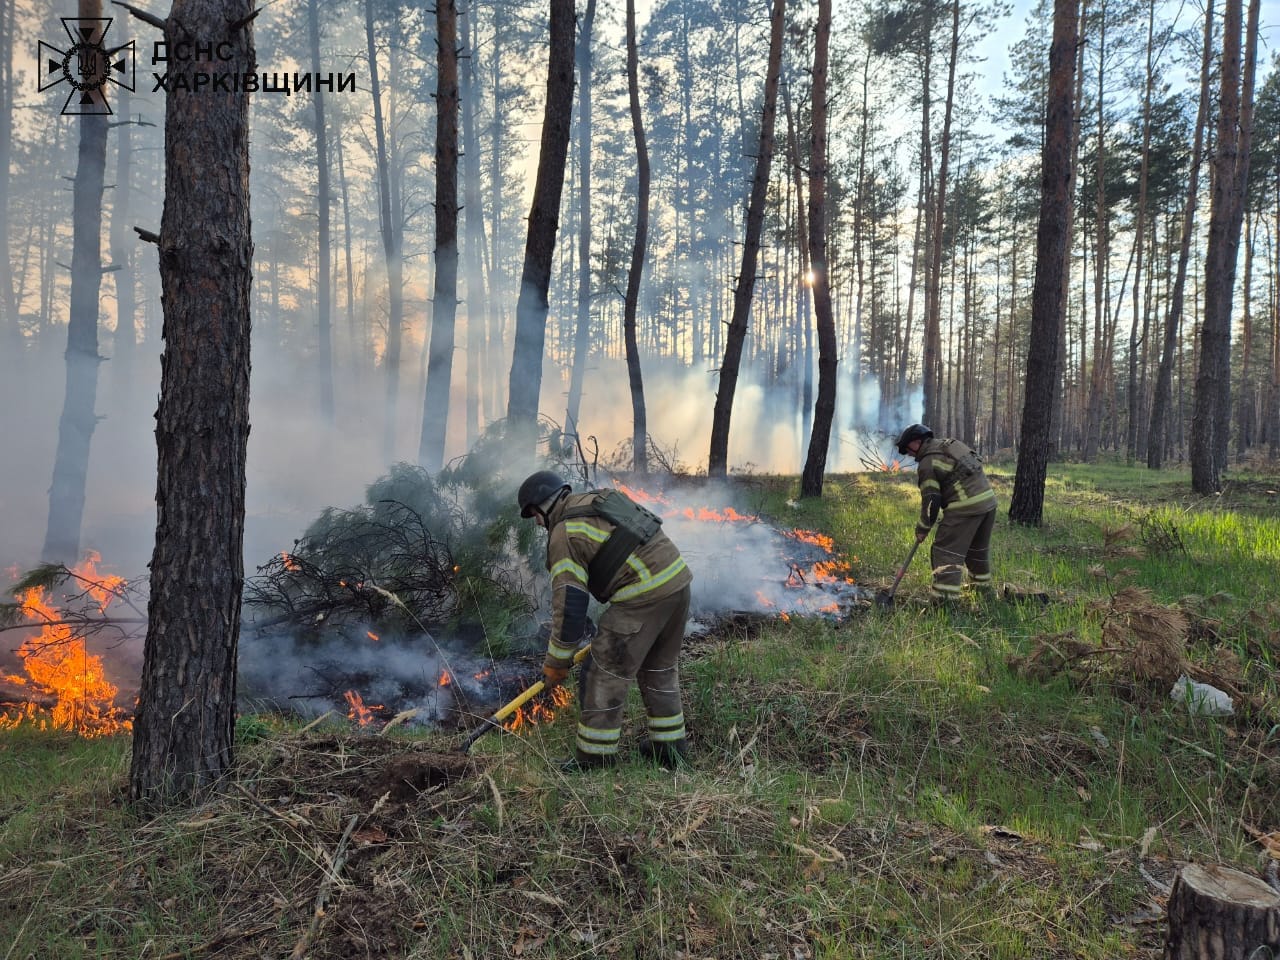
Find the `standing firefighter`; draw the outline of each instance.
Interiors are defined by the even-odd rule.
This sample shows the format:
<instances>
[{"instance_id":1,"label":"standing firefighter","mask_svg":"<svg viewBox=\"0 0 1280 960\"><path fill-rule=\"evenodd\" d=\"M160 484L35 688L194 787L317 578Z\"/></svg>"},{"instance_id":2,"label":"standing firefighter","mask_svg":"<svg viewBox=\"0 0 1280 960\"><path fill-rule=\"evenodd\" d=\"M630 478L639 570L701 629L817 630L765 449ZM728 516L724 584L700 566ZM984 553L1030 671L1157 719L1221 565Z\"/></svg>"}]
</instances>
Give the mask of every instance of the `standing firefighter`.
<instances>
[{"instance_id":1,"label":"standing firefighter","mask_svg":"<svg viewBox=\"0 0 1280 960\"><path fill-rule=\"evenodd\" d=\"M985 595L994 594L989 553L997 503L995 494L983 470L981 459L971 447L955 439L935 439L932 430L923 424L913 424L905 429L897 440L899 454L913 456L918 464L918 483L921 494L921 512L915 530L917 542L924 541L942 513L931 551L932 573L932 595L936 601L953 600L961 594L966 566L973 587Z\"/></svg>"},{"instance_id":2,"label":"standing firefighter","mask_svg":"<svg viewBox=\"0 0 1280 960\"><path fill-rule=\"evenodd\" d=\"M675 765L688 754L677 663L689 610L692 576L677 548L660 529L660 519L618 491L573 494L564 479L551 471L539 471L526 478L517 495L522 517L531 518L548 530L547 566L552 578L552 625L543 671L549 685L565 680L588 614L589 595L610 605L602 617L589 655L583 664L575 754L562 765L567 772L616 763L629 682L636 679L648 716L648 736L638 744L641 753L667 765Z\"/></svg>"}]
</instances>

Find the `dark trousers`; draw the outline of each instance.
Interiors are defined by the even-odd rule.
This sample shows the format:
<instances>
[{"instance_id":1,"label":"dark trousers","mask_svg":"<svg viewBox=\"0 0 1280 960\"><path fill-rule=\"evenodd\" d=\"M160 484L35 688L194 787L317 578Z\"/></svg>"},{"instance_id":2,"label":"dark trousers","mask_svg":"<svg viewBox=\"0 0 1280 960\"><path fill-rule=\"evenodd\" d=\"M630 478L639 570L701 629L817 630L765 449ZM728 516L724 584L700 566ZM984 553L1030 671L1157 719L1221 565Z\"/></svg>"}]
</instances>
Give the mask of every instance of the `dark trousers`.
<instances>
[{"instance_id":1,"label":"dark trousers","mask_svg":"<svg viewBox=\"0 0 1280 960\"><path fill-rule=\"evenodd\" d=\"M982 514L956 517L945 512L936 530L931 551L932 573L932 592L937 598L952 599L961 593L966 567L973 586L978 589L990 589L992 585L990 558L990 544L996 513L994 508Z\"/></svg>"}]
</instances>

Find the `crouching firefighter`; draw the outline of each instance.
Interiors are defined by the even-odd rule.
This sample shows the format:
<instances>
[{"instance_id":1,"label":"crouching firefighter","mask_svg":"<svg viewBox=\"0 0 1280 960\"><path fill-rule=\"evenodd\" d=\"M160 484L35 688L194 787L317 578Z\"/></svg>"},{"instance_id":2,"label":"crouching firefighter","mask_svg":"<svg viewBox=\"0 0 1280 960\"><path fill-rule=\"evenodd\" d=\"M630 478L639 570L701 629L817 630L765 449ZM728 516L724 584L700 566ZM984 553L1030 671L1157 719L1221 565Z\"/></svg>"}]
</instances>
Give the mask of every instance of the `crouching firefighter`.
<instances>
[{"instance_id":1,"label":"crouching firefighter","mask_svg":"<svg viewBox=\"0 0 1280 960\"><path fill-rule=\"evenodd\" d=\"M984 597L994 595L990 558L990 545L997 505L996 496L984 472L981 459L971 447L956 439L936 439L931 429L923 424L913 424L905 429L896 441L899 454L913 456L918 464L918 483L921 496L921 509L915 532L917 542L922 542L937 523L937 530L931 550L932 576L932 596L935 602L954 600L961 595L966 567L973 588Z\"/></svg>"},{"instance_id":2,"label":"crouching firefighter","mask_svg":"<svg viewBox=\"0 0 1280 960\"><path fill-rule=\"evenodd\" d=\"M660 519L619 491L572 493L569 483L551 471L538 471L527 478L517 492L521 515L548 530L547 568L551 575L552 625L543 671L549 685L564 681L586 622L590 595L610 606L600 618L589 656L583 661L579 691L580 709L574 755L561 766L567 771L611 765L617 761L622 722L630 682L636 680L647 712L648 734L638 745L639 752L667 766L675 765L688 755L678 665L690 603L692 575L673 542L662 532Z\"/></svg>"}]
</instances>

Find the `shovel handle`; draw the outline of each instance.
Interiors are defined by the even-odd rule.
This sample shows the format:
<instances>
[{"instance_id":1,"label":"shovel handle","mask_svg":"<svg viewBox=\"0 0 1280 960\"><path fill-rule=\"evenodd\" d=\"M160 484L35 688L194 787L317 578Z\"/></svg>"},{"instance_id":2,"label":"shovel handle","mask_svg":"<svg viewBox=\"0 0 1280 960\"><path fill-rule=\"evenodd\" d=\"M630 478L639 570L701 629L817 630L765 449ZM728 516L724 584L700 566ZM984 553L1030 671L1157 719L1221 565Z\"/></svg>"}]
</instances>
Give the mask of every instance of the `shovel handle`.
<instances>
[{"instance_id":1,"label":"shovel handle","mask_svg":"<svg viewBox=\"0 0 1280 960\"><path fill-rule=\"evenodd\" d=\"M488 732L502 727L502 722L513 713L531 699L541 693L547 686L547 681L543 679L536 682L486 719L471 732L460 747L459 752L466 753L474 743ZM589 653L591 645L587 644L575 651L572 664L579 664Z\"/></svg>"},{"instance_id":2,"label":"shovel handle","mask_svg":"<svg viewBox=\"0 0 1280 960\"><path fill-rule=\"evenodd\" d=\"M905 560L896 575L888 595L890 599L896 595L896 591L922 540L916 538L913 542L909 552Z\"/></svg>"}]
</instances>

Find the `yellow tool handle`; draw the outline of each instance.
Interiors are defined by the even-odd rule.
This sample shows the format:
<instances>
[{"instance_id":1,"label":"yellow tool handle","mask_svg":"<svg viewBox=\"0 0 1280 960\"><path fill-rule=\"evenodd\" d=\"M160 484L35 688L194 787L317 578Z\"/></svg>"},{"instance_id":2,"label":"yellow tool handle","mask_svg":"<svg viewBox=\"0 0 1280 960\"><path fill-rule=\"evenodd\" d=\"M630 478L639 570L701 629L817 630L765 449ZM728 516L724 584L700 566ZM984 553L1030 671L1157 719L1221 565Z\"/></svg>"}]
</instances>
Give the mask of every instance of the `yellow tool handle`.
<instances>
[{"instance_id":1,"label":"yellow tool handle","mask_svg":"<svg viewBox=\"0 0 1280 960\"><path fill-rule=\"evenodd\" d=\"M508 717L527 702L545 689L547 684L545 678L533 684L515 698L486 719L480 727L466 740L460 750L464 752L485 733L501 726L501 722ZM587 644L576 651L572 661L574 665L581 663L590 651L591 645Z\"/></svg>"}]
</instances>

